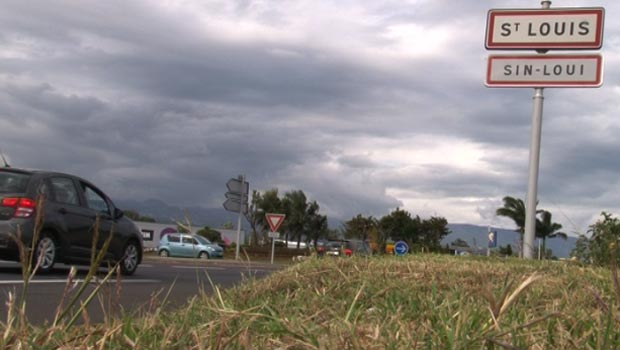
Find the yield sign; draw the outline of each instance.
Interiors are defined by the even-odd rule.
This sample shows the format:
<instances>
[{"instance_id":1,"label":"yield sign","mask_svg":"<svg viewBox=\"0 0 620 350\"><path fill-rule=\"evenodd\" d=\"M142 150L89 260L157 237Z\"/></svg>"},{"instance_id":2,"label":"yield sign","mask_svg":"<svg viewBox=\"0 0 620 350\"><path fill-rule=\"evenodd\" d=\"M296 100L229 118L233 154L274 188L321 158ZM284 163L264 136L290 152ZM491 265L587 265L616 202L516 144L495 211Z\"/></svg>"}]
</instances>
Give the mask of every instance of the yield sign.
<instances>
[{"instance_id":1,"label":"yield sign","mask_svg":"<svg viewBox=\"0 0 620 350\"><path fill-rule=\"evenodd\" d=\"M283 222L285 217L285 214L280 214L269 213L265 214L266 219L272 232L277 232L279 228Z\"/></svg>"}]
</instances>

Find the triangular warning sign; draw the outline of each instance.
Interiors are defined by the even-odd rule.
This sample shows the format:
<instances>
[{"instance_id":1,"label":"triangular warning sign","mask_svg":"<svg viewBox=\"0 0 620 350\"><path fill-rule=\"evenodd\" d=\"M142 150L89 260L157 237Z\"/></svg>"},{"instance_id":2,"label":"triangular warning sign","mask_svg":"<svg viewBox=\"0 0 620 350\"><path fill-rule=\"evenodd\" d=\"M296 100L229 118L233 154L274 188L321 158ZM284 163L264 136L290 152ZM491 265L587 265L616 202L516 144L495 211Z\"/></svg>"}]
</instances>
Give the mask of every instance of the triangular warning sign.
<instances>
[{"instance_id":1,"label":"triangular warning sign","mask_svg":"<svg viewBox=\"0 0 620 350\"><path fill-rule=\"evenodd\" d=\"M271 232L277 232L282 223L283 223L285 216L284 214L280 214L269 213L265 214L267 222L268 223L271 230Z\"/></svg>"}]
</instances>

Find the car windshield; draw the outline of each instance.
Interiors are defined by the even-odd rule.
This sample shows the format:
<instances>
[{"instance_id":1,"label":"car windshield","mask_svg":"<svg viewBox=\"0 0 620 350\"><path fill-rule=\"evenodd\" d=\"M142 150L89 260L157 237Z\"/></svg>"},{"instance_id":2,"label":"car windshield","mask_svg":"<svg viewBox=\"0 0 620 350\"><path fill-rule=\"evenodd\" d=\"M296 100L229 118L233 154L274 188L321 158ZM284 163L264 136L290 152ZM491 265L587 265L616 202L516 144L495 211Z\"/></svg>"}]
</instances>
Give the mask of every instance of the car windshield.
<instances>
[{"instance_id":1,"label":"car windshield","mask_svg":"<svg viewBox=\"0 0 620 350\"><path fill-rule=\"evenodd\" d=\"M203 245L207 245L212 244L209 240L204 237L196 235L194 236L193 236L199 243Z\"/></svg>"},{"instance_id":2,"label":"car windshield","mask_svg":"<svg viewBox=\"0 0 620 350\"><path fill-rule=\"evenodd\" d=\"M26 188L31 175L27 174L12 172L8 172L0 171L0 193L22 193L26 191Z\"/></svg>"}]
</instances>

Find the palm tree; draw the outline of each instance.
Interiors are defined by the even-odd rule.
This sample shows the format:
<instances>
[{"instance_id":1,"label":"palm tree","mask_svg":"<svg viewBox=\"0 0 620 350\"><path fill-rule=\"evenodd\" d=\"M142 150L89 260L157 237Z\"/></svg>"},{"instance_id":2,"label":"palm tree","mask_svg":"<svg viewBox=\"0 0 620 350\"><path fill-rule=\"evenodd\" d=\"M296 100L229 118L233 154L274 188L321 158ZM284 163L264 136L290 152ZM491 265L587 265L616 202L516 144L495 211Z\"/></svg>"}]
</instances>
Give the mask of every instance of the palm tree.
<instances>
[{"instance_id":1,"label":"palm tree","mask_svg":"<svg viewBox=\"0 0 620 350\"><path fill-rule=\"evenodd\" d=\"M545 210L540 211L541 219L537 218L536 223L536 237L542 238L542 250L545 254L546 250L546 239L558 237L562 238L566 240L567 238L567 234L563 232L559 232L560 229L562 229L562 225L558 223L552 222L552 214Z\"/></svg>"},{"instance_id":2,"label":"palm tree","mask_svg":"<svg viewBox=\"0 0 620 350\"><path fill-rule=\"evenodd\" d=\"M503 207L496 209L496 215L501 216L507 217L513 220L518 227L516 231L520 234L519 249L519 257L521 257L522 251L521 247L523 239L525 224L526 211L524 201L518 198L514 198L510 196L503 197Z\"/></svg>"}]
</instances>

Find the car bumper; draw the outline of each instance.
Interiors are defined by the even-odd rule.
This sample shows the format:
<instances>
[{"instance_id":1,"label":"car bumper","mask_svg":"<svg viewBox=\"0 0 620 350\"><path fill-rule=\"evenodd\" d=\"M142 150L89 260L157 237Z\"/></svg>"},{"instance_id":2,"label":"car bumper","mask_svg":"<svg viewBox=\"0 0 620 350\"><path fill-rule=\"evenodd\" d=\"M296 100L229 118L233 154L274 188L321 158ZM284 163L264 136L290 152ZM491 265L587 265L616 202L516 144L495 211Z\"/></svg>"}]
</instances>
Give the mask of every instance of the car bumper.
<instances>
[{"instance_id":1,"label":"car bumper","mask_svg":"<svg viewBox=\"0 0 620 350\"><path fill-rule=\"evenodd\" d=\"M19 238L24 246L30 247L32 240L32 225L29 221L15 220L11 220L10 222L6 221L0 221L0 259L15 260L19 260L19 249L17 241Z\"/></svg>"},{"instance_id":2,"label":"car bumper","mask_svg":"<svg viewBox=\"0 0 620 350\"><path fill-rule=\"evenodd\" d=\"M222 252L215 251L217 252L209 252L210 257L213 258L223 258L224 254L222 250Z\"/></svg>"}]
</instances>

